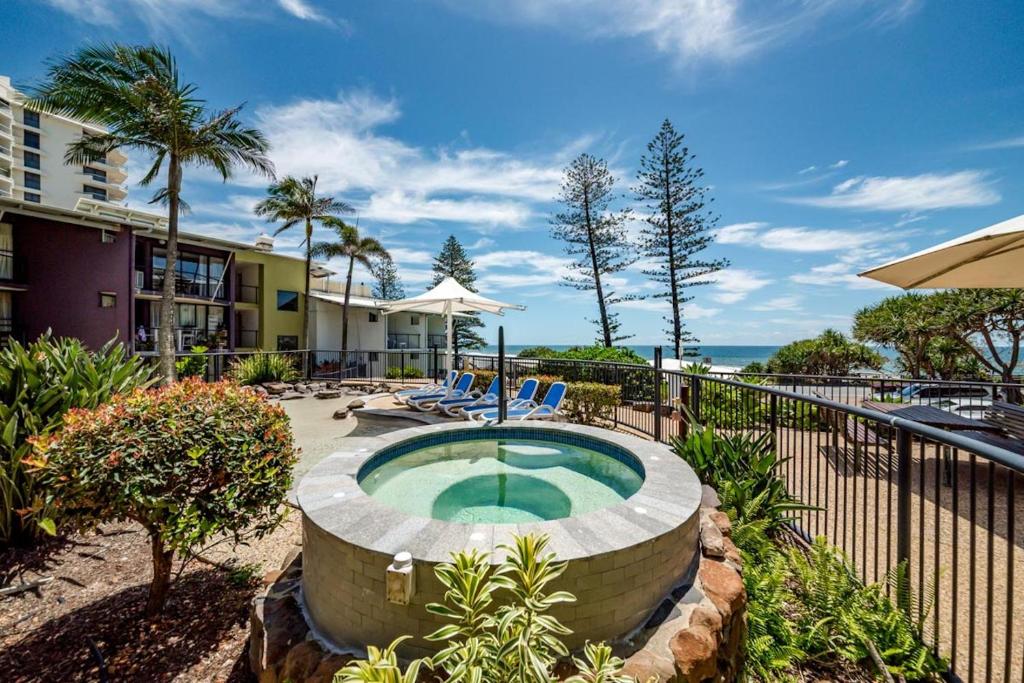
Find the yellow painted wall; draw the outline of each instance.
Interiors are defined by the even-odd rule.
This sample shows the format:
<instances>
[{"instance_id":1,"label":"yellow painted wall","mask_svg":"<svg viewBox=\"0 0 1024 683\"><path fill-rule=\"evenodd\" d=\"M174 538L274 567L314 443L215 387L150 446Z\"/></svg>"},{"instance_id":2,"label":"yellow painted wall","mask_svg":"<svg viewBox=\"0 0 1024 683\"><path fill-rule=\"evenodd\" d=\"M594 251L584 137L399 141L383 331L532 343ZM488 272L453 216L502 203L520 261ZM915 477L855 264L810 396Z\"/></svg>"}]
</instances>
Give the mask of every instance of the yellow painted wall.
<instances>
[{"instance_id":1,"label":"yellow painted wall","mask_svg":"<svg viewBox=\"0 0 1024 683\"><path fill-rule=\"evenodd\" d=\"M304 296L304 261L272 253L252 251L240 251L235 253L236 262L240 266L254 263L260 265L258 283L260 295L259 309L259 348L266 350L276 350L278 335L293 335L298 337L300 348L302 343L302 316ZM298 311L278 311L277 306L277 290L295 291L299 293ZM255 307L250 304L236 303L236 311Z\"/></svg>"}]
</instances>

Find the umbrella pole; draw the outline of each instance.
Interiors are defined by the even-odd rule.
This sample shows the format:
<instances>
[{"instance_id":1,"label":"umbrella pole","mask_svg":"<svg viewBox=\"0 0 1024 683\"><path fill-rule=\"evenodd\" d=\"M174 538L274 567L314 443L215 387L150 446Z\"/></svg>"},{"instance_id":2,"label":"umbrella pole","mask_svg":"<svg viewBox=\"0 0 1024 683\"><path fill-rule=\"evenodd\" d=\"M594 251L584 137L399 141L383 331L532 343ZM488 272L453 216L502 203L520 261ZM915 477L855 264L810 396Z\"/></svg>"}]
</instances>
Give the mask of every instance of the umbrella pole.
<instances>
[{"instance_id":1,"label":"umbrella pole","mask_svg":"<svg viewBox=\"0 0 1024 683\"><path fill-rule=\"evenodd\" d=\"M450 301L446 304L446 338L447 350L446 355L447 373L454 369L453 346L453 322L452 305Z\"/></svg>"},{"instance_id":2,"label":"umbrella pole","mask_svg":"<svg viewBox=\"0 0 1024 683\"><path fill-rule=\"evenodd\" d=\"M504 333L503 326L499 326L498 335L498 372L499 386L498 409L498 424L503 423L507 416L507 395L505 385L505 352Z\"/></svg>"}]
</instances>

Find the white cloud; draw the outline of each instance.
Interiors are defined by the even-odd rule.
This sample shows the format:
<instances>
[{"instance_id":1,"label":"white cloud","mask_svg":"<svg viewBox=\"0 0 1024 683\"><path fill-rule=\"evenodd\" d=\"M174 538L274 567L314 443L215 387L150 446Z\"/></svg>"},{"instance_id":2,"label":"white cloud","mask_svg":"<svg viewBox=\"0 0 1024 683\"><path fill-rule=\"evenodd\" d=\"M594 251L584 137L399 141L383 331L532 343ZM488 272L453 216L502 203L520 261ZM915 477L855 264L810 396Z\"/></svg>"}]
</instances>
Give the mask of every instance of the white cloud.
<instances>
[{"instance_id":1,"label":"white cloud","mask_svg":"<svg viewBox=\"0 0 1024 683\"><path fill-rule=\"evenodd\" d=\"M790 296L782 296L769 299L759 304L753 305L749 308L754 311L795 311L800 310L802 298L803 297L792 295Z\"/></svg>"},{"instance_id":2,"label":"white cloud","mask_svg":"<svg viewBox=\"0 0 1024 683\"><path fill-rule=\"evenodd\" d=\"M492 246L496 243L493 239L486 237L481 237L471 244L465 247L469 250L476 250L481 249Z\"/></svg>"},{"instance_id":3,"label":"white cloud","mask_svg":"<svg viewBox=\"0 0 1024 683\"><path fill-rule=\"evenodd\" d=\"M812 165L802 169L798 171L798 175L803 175L817 171L817 166Z\"/></svg>"},{"instance_id":4,"label":"white cloud","mask_svg":"<svg viewBox=\"0 0 1024 683\"><path fill-rule=\"evenodd\" d=\"M709 277L715 282L713 286L716 291L711 297L719 303L730 304L743 300L751 293L772 284L772 280L768 279L753 271L737 268L728 268Z\"/></svg>"},{"instance_id":5,"label":"white cloud","mask_svg":"<svg viewBox=\"0 0 1024 683\"><path fill-rule=\"evenodd\" d=\"M668 314L671 309L669 302L663 299L643 299L641 300L625 301L617 304L617 307L630 309ZM690 303L683 305L682 314L684 319L691 320L711 318L719 314L722 309L711 307L705 307L698 304Z\"/></svg>"},{"instance_id":6,"label":"white cloud","mask_svg":"<svg viewBox=\"0 0 1024 683\"><path fill-rule=\"evenodd\" d=\"M837 184L829 196L786 198L787 202L830 208L841 208L871 211L919 211L961 207L985 206L997 203L1002 198L989 181L987 173L974 169L946 174L931 173L914 176L876 177L857 176Z\"/></svg>"},{"instance_id":7,"label":"white cloud","mask_svg":"<svg viewBox=\"0 0 1024 683\"><path fill-rule=\"evenodd\" d=\"M564 257L531 250L499 250L473 257L474 265L483 273L478 280L481 289L493 288L504 289L540 286L556 286L563 276L570 273L570 260ZM617 280L606 283L610 286L621 286L622 282Z\"/></svg>"},{"instance_id":8,"label":"white cloud","mask_svg":"<svg viewBox=\"0 0 1024 683\"><path fill-rule=\"evenodd\" d=\"M976 151L1008 149L1024 147L1024 135L1007 138L990 142L977 144L968 146L967 149Z\"/></svg>"},{"instance_id":9,"label":"white cloud","mask_svg":"<svg viewBox=\"0 0 1024 683\"><path fill-rule=\"evenodd\" d=\"M681 64L699 61L734 62L770 47L790 41L813 28L832 15L851 14L859 9L865 12L870 24L894 23L908 17L919 3L915 0L901 0L895 4L889 0L868 0L766 3L755 0L554 0L522 0L512 3L501 0L446 0L448 5L498 21L545 26L579 33L595 39L637 39L651 45L657 52L668 55Z\"/></svg>"},{"instance_id":10,"label":"white cloud","mask_svg":"<svg viewBox=\"0 0 1024 683\"><path fill-rule=\"evenodd\" d=\"M380 97L367 91L350 91L331 99L298 101L284 105L263 107L256 112L257 123L272 142L271 156L280 174L319 175L319 186L323 191L344 196L357 206L361 217L398 224L437 221L467 222L483 233L499 226L506 228L530 228L533 204L550 201L558 191L567 147L542 157L532 158L481 147L427 150L382 133L381 128L397 120L401 114L397 99ZM241 178L239 182L261 187L265 182L257 178Z\"/></svg>"},{"instance_id":11,"label":"white cloud","mask_svg":"<svg viewBox=\"0 0 1024 683\"><path fill-rule=\"evenodd\" d=\"M845 250L877 242L890 236L878 231L825 229L805 227L785 227L769 228L769 224L762 222L749 222L725 226L718 231L716 241L721 244L730 244L774 250L810 253Z\"/></svg>"},{"instance_id":12,"label":"white cloud","mask_svg":"<svg viewBox=\"0 0 1024 683\"><path fill-rule=\"evenodd\" d=\"M334 27L339 25L336 20L324 14L318 9L305 0L278 0L278 3L285 12L299 19L321 23L325 25Z\"/></svg>"},{"instance_id":13,"label":"white cloud","mask_svg":"<svg viewBox=\"0 0 1024 683\"><path fill-rule=\"evenodd\" d=\"M114 26L120 24L126 16L132 16L145 24L151 33L161 34L169 31L184 39L188 38L187 27L203 19L273 19L274 13L268 10L269 4L252 0L43 0L49 5L89 24ZM277 7L295 18L347 29L347 22L329 17L305 0L277 0Z\"/></svg>"},{"instance_id":14,"label":"white cloud","mask_svg":"<svg viewBox=\"0 0 1024 683\"><path fill-rule=\"evenodd\" d=\"M841 286L846 288L863 289L877 289L890 288L890 286L871 279L858 277L855 266L847 263L838 262L826 265L813 267L808 273L800 273L790 276L790 280L795 283L818 286Z\"/></svg>"},{"instance_id":15,"label":"white cloud","mask_svg":"<svg viewBox=\"0 0 1024 683\"><path fill-rule=\"evenodd\" d=\"M837 161L829 166L830 169L839 169L843 168L849 164L849 160L842 159Z\"/></svg>"},{"instance_id":16,"label":"white cloud","mask_svg":"<svg viewBox=\"0 0 1024 683\"><path fill-rule=\"evenodd\" d=\"M429 265L433 263L433 254L424 250L418 250L405 247L388 247L388 251L395 263L406 265Z\"/></svg>"}]
</instances>

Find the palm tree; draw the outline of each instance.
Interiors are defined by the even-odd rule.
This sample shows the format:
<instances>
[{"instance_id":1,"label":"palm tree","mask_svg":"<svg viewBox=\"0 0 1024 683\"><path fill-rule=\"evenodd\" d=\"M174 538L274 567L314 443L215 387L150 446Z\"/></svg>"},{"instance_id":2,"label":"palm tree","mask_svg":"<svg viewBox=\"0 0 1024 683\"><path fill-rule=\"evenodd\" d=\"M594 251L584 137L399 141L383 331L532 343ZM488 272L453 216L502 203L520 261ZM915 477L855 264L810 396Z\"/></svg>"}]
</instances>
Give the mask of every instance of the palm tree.
<instances>
[{"instance_id":1,"label":"palm tree","mask_svg":"<svg viewBox=\"0 0 1024 683\"><path fill-rule=\"evenodd\" d=\"M330 258L339 257L348 259L345 290L342 314L342 333L341 350L343 359L347 351L348 313L354 266L357 262L369 269L373 266L372 258L391 257L380 242L373 238L360 236L357 228L349 225L338 219L332 218L323 222L338 235L337 241L316 243L313 247L314 254L319 258Z\"/></svg>"},{"instance_id":2,"label":"palm tree","mask_svg":"<svg viewBox=\"0 0 1024 683\"><path fill-rule=\"evenodd\" d=\"M305 226L305 282L302 327L303 338L302 349L309 349L310 272L313 253L312 235L314 221L325 225L332 221L339 221L335 214L350 214L354 212L351 206L330 196L318 196L316 189L318 179L316 175L304 177L300 179L289 175L268 187L268 197L257 204L254 210L256 215L265 216L268 221L284 221L282 225L274 232L275 236L300 224Z\"/></svg>"},{"instance_id":3,"label":"palm tree","mask_svg":"<svg viewBox=\"0 0 1024 683\"><path fill-rule=\"evenodd\" d=\"M68 145L64 162L77 165L103 160L110 151L122 148L146 152L154 161L139 184L149 186L166 167L166 184L151 200L168 206L167 254L161 301L159 334L160 370L165 383L175 381L175 293L179 210L188 206L181 200L182 168L191 165L214 168L225 181L239 165L259 174L274 177L273 165L266 154L270 146L260 131L244 127L236 117L241 106L218 112L208 113L205 101L195 97L197 85L181 81L174 56L167 49L154 46L130 46L111 44L85 48L49 66L47 81L30 91L29 106L48 112L91 121L106 127L106 133L85 135Z\"/></svg>"}]
</instances>

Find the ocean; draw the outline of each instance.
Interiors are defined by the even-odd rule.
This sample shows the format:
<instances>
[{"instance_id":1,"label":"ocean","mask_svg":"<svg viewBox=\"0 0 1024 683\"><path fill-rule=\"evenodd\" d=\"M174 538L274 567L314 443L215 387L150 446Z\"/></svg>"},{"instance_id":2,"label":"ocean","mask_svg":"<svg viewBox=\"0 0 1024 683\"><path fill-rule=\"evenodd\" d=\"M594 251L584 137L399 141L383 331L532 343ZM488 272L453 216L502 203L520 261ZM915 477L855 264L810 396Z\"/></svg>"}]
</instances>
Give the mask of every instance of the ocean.
<instances>
[{"instance_id":1,"label":"ocean","mask_svg":"<svg viewBox=\"0 0 1024 683\"><path fill-rule=\"evenodd\" d=\"M733 368L740 368L754 361L765 363L780 346L710 345L695 347L697 353L695 357L683 359L683 363L700 362L709 357L712 365ZM654 346L630 345L629 347L645 358L654 359ZM522 349L538 345L506 345L506 354L515 354ZM490 345L480 350L483 354L497 354L497 345ZM572 345L544 345L557 350L567 350ZM670 353L667 346L662 346L666 359Z\"/></svg>"}]
</instances>

